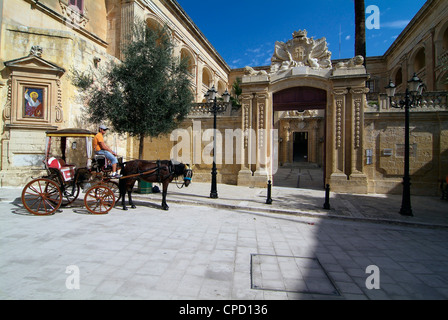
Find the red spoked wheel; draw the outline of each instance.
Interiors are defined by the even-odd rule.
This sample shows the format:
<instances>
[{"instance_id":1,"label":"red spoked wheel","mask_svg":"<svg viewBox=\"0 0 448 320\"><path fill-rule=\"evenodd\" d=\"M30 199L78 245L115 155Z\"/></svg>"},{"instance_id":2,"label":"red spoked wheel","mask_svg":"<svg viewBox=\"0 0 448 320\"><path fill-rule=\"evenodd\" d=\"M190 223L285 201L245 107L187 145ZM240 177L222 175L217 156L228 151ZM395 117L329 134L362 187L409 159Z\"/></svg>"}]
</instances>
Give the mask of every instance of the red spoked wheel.
<instances>
[{"instance_id":1,"label":"red spoked wheel","mask_svg":"<svg viewBox=\"0 0 448 320\"><path fill-rule=\"evenodd\" d=\"M62 194L60 189L57 183L50 179L40 178L41 179L36 179L28 183L23 189L21 198L24 206L29 212L35 215L50 215L54 213L61 205L62 201Z\"/></svg>"},{"instance_id":2,"label":"red spoked wheel","mask_svg":"<svg viewBox=\"0 0 448 320\"><path fill-rule=\"evenodd\" d=\"M110 181L105 181L101 183L105 185L110 189L111 189L114 194L115 198L115 199L117 202L120 196L119 191L119 184L117 182L109 180Z\"/></svg>"},{"instance_id":3,"label":"red spoked wheel","mask_svg":"<svg viewBox=\"0 0 448 320\"><path fill-rule=\"evenodd\" d=\"M84 203L87 210L93 214L106 214L114 207L115 203L115 197L113 191L108 187L104 185L95 185L87 190L84 200Z\"/></svg>"}]
</instances>

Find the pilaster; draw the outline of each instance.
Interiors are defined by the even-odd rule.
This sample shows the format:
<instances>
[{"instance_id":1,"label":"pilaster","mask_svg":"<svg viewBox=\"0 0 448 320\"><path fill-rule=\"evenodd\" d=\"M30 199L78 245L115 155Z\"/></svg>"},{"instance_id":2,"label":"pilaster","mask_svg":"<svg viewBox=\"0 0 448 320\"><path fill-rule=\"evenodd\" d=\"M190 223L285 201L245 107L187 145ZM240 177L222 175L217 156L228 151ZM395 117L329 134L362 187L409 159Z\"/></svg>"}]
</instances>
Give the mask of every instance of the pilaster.
<instances>
[{"instance_id":1,"label":"pilaster","mask_svg":"<svg viewBox=\"0 0 448 320\"><path fill-rule=\"evenodd\" d=\"M328 130L331 134L327 136L330 141L332 158L330 162L332 170L331 171L331 178L336 177L339 179L347 179L347 175L345 173L345 157L346 151L345 147L346 125L345 127L346 119L346 95L348 94L348 90L344 87L334 88L333 94L334 104L333 103L334 111L332 114L330 131Z\"/></svg>"},{"instance_id":2,"label":"pilaster","mask_svg":"<svg viewBox=\"0 0 448 320\"><path fill-rule=\"evenodd\" d=\"M358 174L363 174L363 143L364 121L364 104L366 100L366 95L369 91L369 89L362 87L358 87L350 89L351 97L351 102L352 106L351 111L352 115L351 128L352 132L351 145L351 166L350 175Z\"/></svg>"},{"instance_id":3,"label":"pilaster","mask_svg":"<svg viewBox=\"0 0 448 320\"><path fill-rule=\"evenodd\" d=\"M252 130L252 117L253 93L248 93L241 96L242 110L241 116L242 116L242 137L241 164L241 168L238 174L238 185L250 186L250 180L252 176L252 172L250 168L251 158L251 152L250 147L252 143L253 136L249 134Z\"/></svg>"},{"instance_id":4,"label":"pilaster","mask_svg":"<svg viewBox=\"0 0 448 320\"><path fill-rule=\"evenodd\" d=\"M267 122L267 113L268 93L258 93L255 97L255 103L256 101L255 109L257 113L257 122L256 124L257 140L256 151L257 149L256 170L256 174L267 176L268 145Z\"/></svg>"},{"instance_id":5,"label":"pilaster","mask_svg":"<svg viewBox=\"0 0 448 320\"><path fill-rule=\"evenodd\" d=\"M128 40L129 42L132 38L132 27L134 24L135 13L134 6L134 2L124 2L122 3L121 12L121 48L120 52L121 58L122 60L124 58L123 53L127 43Z\"/></svg>"}]
</instances>

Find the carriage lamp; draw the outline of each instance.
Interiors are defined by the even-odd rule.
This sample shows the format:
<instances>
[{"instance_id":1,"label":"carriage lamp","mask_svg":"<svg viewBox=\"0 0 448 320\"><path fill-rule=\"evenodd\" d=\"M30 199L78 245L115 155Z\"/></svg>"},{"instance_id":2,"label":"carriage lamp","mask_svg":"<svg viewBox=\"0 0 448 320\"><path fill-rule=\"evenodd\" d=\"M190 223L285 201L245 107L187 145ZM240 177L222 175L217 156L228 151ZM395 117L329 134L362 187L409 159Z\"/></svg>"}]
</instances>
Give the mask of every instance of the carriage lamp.
<instances>
[{"instance_id":1,"label":"carriage lamp","mask_svg":"<svg viewBox=\"0 0 448 320\"><path fill-rule=\"evenodd\" d=\"M411 204L410 183L410 153L410 108L416 107L419 101L421 100L424 87L423 83L419 78L415 72L413 76L408 82L405 94L405 99L400 101L398 105L392 103L392 99L395 95L396 87L392 80L386 88L386 92L391 102L391 106L395 108L404 108L405 112L405 146L404 169L403 186L402 203L400 211L400 214L406 216L413 216Z\"/></svg>"}]
</instances>

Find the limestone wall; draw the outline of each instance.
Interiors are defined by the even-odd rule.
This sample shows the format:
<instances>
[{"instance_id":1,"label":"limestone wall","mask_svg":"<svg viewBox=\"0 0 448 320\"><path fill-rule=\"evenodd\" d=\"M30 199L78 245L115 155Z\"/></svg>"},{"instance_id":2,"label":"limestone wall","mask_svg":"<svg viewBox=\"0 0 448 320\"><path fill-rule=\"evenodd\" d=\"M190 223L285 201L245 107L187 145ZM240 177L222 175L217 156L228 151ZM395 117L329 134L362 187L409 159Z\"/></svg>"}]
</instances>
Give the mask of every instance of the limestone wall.
<instances>
[{"instance_id":1,"label":"limestone wall","mask_svg":"<svg viewBox=\"0 0 448 320\"><path fill-rule=\"evenodd\" d=\"M209 116L194 116L184 121L178 130L169 135L162 136L158 138L145 138L144 153L143 158L147 160L159 160L174 159L190 165L194 171L193 182L207 182L211 180L211 173L213 157L213 117ZM237 115L232 116L217 116L217 168L218 172L217 179L218 183L223 183L236 185L238 173L241 166L238 159L238 155L241 147L238 143L237 138L229 135L241 128L241 117ZM135 145L133 157L137 158L139 148Z\"/></svg>"},{"instance_id":2,"label":"limestone wall","mask_svg":"<svg viewBox=\"0 0 448 320\"><path fill-rule=\"evenodd\" d=\"M83 112L83 105L77 90L71 83L69 76L71 69L80 71L107 67L108 60L119 61L124 40L130 39L132 24L137 17L143 19L151 26L167 24L172 34L175 46L174 55L191 57L191 82L197 101L202 101L205 92L214 84L221 94L228 88L228 80L229 67L178 4L174 1L144 0L125 1L117 0L83 1L81 9L71 6L68 0L9 0L0 2L1 22L0 49L0 63L25 59L13 76L11 68L3 68L0 81L0 126L1 130L0 167L0 185L22 185L33 175L40 176L41 161L44 156L45 131L73 127L79 127L97 131L96 126L86 123ZM44 89L48 114L44 119L21 119L20 123L14 120L22 107L23 97L22 91L27 85ZM131 159L137 151L134 139L109 132L106 138L106 143L127 159ZM42 50L39 58L25 62L33 46L37 46ZM52 83L48 84L43 66L55 69L58 74L51 79ZM161 142L160 159L169 153ZM147 158L153 158L151 153Z\"/></svg>"},{"instance_id":3,"label":"limestone wall","mask_svg":"<svg viewBox=\"0 0 448 320\"><path fill-rule=\"evenodd\" d=\"M448 175L448 114L441 112L411 112L410 133L410 160L411 190L412 194L429 195L438 195L439 181ZM399 194L403 191L401 183L404 172L404 112L385 113L380 114L366 113L365 130L365 150L372 150L372 164L365 164L365 171L369 180L369 193L395 193Z\"/></svg>"}]
</instances>

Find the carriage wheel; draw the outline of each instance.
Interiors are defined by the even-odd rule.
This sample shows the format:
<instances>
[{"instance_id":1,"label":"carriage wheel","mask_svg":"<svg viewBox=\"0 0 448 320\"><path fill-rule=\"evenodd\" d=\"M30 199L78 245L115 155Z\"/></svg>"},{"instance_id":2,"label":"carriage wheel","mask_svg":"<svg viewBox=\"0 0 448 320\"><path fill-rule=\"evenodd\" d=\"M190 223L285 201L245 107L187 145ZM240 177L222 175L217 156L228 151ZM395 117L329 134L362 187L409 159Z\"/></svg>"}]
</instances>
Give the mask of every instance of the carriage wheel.
<instances>
[{"instance_id":1,"label":"carriage wheel","mask_svg":"<svg viewBox=\"0 0 448 320\"><path fill-rule=\"evenodd\" d=\"M23 189L21 198L24 206L30 213L37 215L50 215L54 213L61 205L62 201L62 194L60 189L57 183L51 180L43 178L39 178L41 179L36 179L28 183Z\"/></svg>"},{"instance_id":2,"label":"carriage wheel","mask_svg":"<svg viewBox=\"0 0 448 320\"><path fill-rule=\"evenodd\" d=\"M65 190L61 193L63 193L63 200L61 206L65 207L74 202L78 197L80 190L80 186L77 184L76 184L73 189L73 185L67 185L65 186ZM73 194L72 193L73 190Z\"/></svg>"},{"instance_id":3,"label":"carriage wheel","mask_svg":"<svg viewBox=\"0 0 448 320\"><path fill-rule=\"evenodd\" d=\"M84 200L84 203L87 210L93 214L106 214L114 207L115 203L115 197L113 191L105 185L96 185L87 190Z\"/></svg>"},{"instance_id":4,"label":"carriage wheel","mask_svg":"<svg viewBox=\"0 0 448 320\"><path fill-rule=\"evenodd\" d=\"M119 186L117 182L109 180L102 183L105 185L110 189L111 189L114 194L115 198L115 199L117 202L120 196L119 190Z\"/></svg>"},{"instance_id":5,"label":"carriage wheel","mask_svg":"<svg viewBox=\"0 0 448 320\"><path fill-rule=\"evenodd\" d=\"M53 181L60 186L61 191L63 196L61 206L63 207L67 206L72 203L78 198L80 190L80 186L79 185L75 185L73 190L73 184L76 182L72 181L71 180L70 184L65 184L65 183L61 174L58 170L58 169L53 168L49 168L50 173L47 177L46 175L45 178Z\"/></svg>"}]
</instances>

